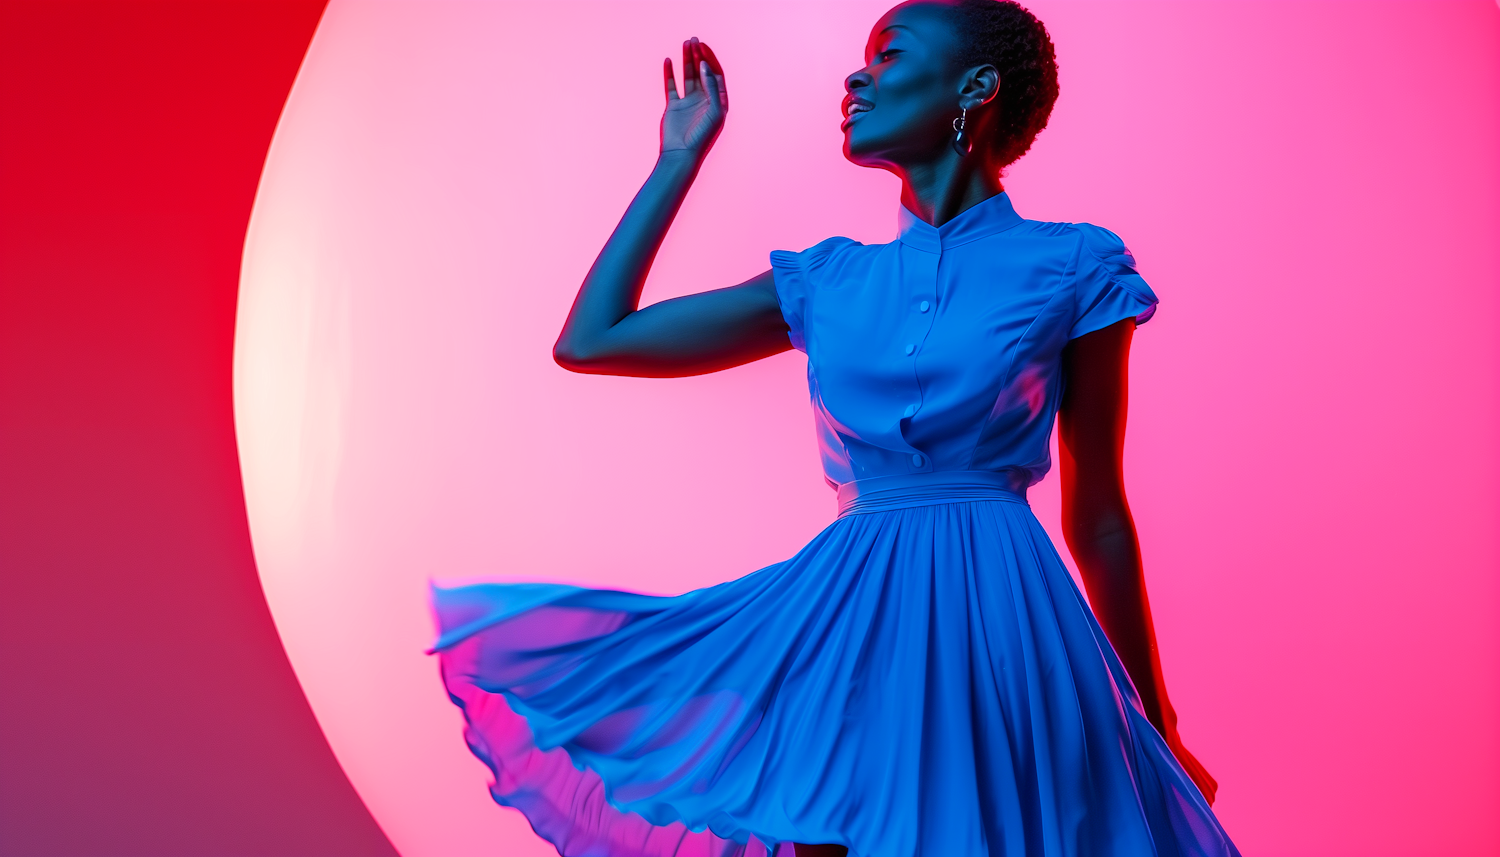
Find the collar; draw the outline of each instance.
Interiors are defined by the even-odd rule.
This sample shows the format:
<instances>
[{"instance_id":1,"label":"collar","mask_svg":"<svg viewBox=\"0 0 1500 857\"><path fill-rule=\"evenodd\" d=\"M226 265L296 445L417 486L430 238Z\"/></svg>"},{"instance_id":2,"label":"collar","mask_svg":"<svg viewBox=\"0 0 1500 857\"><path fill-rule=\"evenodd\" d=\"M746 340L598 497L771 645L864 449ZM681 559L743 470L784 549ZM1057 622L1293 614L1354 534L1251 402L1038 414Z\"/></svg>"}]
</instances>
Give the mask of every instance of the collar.
<instances>
[{"instance_id":1,"label":"collar","mask_svg":"<svg viewBox=\"0 0 1500 857\"><path fill-rule=\"evenodd\" d=\"M915 249L940 254L944 249L971 242L1009 229L1024 221L1015 211L1007 194L1003 192L971 207L940 227L934 227L913 214L903 205L899 206L898 215L899 240Z\"/></svg>"}]
</instances>

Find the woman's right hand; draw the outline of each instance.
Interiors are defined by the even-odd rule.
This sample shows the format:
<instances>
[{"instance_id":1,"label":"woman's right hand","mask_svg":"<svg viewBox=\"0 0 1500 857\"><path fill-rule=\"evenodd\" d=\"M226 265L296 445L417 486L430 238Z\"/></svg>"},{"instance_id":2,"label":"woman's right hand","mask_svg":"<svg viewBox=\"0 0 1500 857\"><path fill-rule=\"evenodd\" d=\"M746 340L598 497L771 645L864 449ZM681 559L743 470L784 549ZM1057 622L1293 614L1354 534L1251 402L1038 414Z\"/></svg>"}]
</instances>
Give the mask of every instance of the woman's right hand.
<instances>
[{"instance_id":1,"label":"woman's right hand","mask_svg":"<svg viewBox=\"0 0 1500 857\"><path fill-rule=\"evenodd\" d=\"M1165 737L1170 750L1189 777L1197 786L1210 806L1215 800L1218 784L1203 765L1189 752L1173 729L1170 736Z\"/></svg>"},{"instance_id":2,"label":"woman's right hand","mask_svg":"<svg viewBox=\"0 0 1500 857\"><path fill-rule=\"evenodd\" d=\"M695 37L683 43L683 93L679 96L670 57L664 61L664 74L666 105L661 124L661 153L688 152L700 159L708 152L722 129L728 106L723 70L710 48Z\"/></svg>"},{"instance_id":3,"label":"woman's right hand","mask_svg":"<svg viewBox=\"0 0 1500 857\"><path fill-rule=\"evenodd\" d=\"M670 59L663 65L667 105L661 122L661 156L585 278L553 351L557 364L574 372L649 377L677 377L719 371L791 349L771 270L736 286L700 292L639 308L641 290L655 256L706 155L721 130L727 110L727 94L722 70L712 51L695 38L684 44L684 87L678 95Z\"/></svg>"}]
</instances>

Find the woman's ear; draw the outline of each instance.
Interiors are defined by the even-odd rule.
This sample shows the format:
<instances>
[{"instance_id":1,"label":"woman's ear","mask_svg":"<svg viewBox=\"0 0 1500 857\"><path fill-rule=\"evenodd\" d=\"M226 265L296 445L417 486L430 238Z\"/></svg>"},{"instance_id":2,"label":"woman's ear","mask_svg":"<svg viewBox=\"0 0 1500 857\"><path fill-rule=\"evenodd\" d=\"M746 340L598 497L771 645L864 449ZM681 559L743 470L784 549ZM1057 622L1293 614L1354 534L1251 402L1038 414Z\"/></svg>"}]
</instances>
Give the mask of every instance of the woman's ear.
<instances>
[{"instance_id":1,"label":"woman's ear","mask_svg":"<svg viewBox=\"0 0 1500 857\"><path fill-rule=\"evenodd\" d=\"M965 74L960 87L960 97L969 110L988 103L996 97L1000 82L1000 76L997 68L989 63L971 69Z\"/></svg>"}]
</instances>

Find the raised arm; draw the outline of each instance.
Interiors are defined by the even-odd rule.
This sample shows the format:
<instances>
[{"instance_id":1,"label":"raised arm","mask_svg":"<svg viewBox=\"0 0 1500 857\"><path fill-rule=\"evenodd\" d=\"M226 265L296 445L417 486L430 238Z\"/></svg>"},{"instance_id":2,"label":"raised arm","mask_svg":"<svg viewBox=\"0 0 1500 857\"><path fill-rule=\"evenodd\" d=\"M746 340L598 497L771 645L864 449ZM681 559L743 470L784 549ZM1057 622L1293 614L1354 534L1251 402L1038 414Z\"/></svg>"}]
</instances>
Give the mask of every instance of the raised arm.
<instances>
[{"instance_id":1,"label":"raised arm","mask_svg":"<svg viewBox=\"0 0 1500 857\"><path fill-rule=\"evenodd\" d=\"M587 275L554 348L554 360L566 369L585 373L661 377L702 374L749 362L790 348L770 270L740 285L667 300L638 310L641 290L656 254L699 169L723 125L728 103L723 71L710 49L695 38L683 44L683 92L679 97L670 59L664 62L666 105L661 125L661 151L655 168L624 214Z\"/></svg>"},{"instance_id":2,"label":"raised arm","mask_svg":"<svg viewBox=\"0 0 1500 857\"><path fill-rule=\"evenodd\" d=\"M1146 591L1136 530L1125 494L1122 464L1128 393L1128 353L1136 322L1128 319L1073 340L1063 354L1067 382L1059 416L1060 469L1064 537L1080 571L1094 611L1140 695L1147 716L1211 804L1218 784L1183 745L1177 731L1177 718L1166 693Z\"/></svg>"}]
</instances>

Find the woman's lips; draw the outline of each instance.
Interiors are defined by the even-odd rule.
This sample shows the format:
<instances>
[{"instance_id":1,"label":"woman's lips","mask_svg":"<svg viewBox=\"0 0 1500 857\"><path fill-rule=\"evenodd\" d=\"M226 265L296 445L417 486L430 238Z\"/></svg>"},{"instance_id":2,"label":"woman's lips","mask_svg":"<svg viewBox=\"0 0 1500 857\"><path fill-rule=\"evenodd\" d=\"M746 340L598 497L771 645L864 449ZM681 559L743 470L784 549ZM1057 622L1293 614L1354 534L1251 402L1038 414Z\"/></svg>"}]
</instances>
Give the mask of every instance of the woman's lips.
<instances>
[{"instance_id":1,"label":"woman's lips","mask_svg":"<svg viewBox=\"0 0 1500 857\"><path fill-rule=\"evenodd\" d=\"M852 122L859 116L873 109L874 105L866 101L859 99L847 99L844 104L844 110L845 116L840 128L847 129Z\"/></svg>"}]
</instances>

